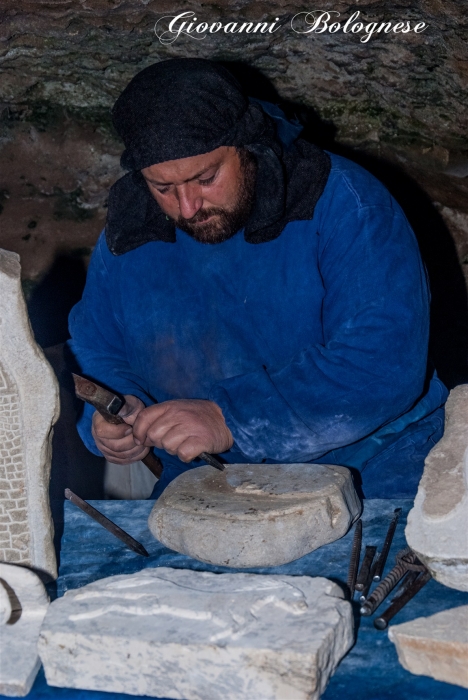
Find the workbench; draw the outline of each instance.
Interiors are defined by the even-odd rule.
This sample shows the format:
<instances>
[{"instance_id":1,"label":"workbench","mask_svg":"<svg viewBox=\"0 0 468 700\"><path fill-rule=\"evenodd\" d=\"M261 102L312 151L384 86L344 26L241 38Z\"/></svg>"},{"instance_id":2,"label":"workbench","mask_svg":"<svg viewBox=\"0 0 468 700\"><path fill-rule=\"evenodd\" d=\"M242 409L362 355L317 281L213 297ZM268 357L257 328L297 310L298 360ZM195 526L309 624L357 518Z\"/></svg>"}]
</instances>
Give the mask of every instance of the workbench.
<instances>
[{"instance_id":1,"label":"workbench","mask_svg":"<svg viewBox=\"0 0 468 700\"><path fill-rule=\"evenodd\" d=\"M58 582L50 590L51 595L61 596L67 591L107 576L134 573L146 567L165 566L203 571L226 572L234 569L207 565L168 549L154 539L147 527L147 519L154 501L89 501L97 508L144 545L150 554L149 559L135 554L72 504L68 502L63 503L63 521L56 522L57 538L60 543L60 565ZM339 665L323 696L323 700L395 700L395 698L421 700L468 700L468 690L407 672L399 663L394 645L389 640L386 631L377 631L373 626L373 617L360 617L358 602L354 604L356 627L356 643ZM343 538L287 565L269 568L256 568L245 570L254 573L323 576L342 584L346 581L353 534L353 530ZM363 521L363 551L366 544L381 546L395 507L402 507L402 512L385 571L393 567L396 552L405 546L404 529L407 514L413 502L409 500L368 500L364 502ZM394 619L391 624L396 624L422 616L427 616L449 608L468 604L468 594L451 589L431 580L422 590ZM41 669L28 698L54 700L120 700L137 697L114 693L108 693L48 687ZM385 602L378 611L386 608Z\"/></svg>"}]
</instances>

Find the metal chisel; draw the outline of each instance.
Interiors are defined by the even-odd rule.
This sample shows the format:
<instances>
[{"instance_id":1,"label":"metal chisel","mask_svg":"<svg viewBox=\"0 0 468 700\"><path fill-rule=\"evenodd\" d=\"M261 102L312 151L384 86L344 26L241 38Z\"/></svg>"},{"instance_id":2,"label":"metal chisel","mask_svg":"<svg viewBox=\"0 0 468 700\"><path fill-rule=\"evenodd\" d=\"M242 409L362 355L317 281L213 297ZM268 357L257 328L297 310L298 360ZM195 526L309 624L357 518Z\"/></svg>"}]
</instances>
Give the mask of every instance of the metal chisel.
<instances>
[{"instance_id":1,"label":"metal chisel","mask_svg":"<svg viewBox=\"0 0 468 700\"><path fill-rule=\"evenodd\" d=\"M73 373L76 396L90 404L109 422L115 424L121 424L125 422L118 414L125 403L124 398L100 386L94 382L77 374ZM150 452L145 458L141 460L156 477L160 478L163 469L163 465L158 457ZM225 468L224 465L220 462L213 455L203 452L198 457L222 472Z\"/></svg>"}]
</instances>

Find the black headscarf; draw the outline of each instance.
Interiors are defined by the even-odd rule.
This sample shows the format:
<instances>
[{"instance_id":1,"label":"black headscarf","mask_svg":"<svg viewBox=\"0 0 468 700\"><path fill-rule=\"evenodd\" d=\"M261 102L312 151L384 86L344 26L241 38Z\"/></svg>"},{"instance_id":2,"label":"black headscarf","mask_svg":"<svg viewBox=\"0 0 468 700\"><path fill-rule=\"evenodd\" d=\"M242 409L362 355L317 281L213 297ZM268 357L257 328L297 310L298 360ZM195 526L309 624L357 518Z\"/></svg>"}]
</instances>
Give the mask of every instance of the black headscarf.
<instances>
[{"instance_id":1,"label":"black headscarf","mask_svg":"<svg viewBox=\"0 0 468 700\"><path fill-rule=\"evenodd\" d=\"M308 218L322 192L329 174L330 165L328 156L318 149L305 142L285 152L276 134L275 122L257 102L249 100L234 77L220 65L207 60L182 58L169 60L152 65L136 75L121 94L112 110L113 124L126 146L121 158L122 167L131 171L115 183L110 190L106 228L106 238L110 250L118 256L151 240L175 241L175 225L163 212L150 192L140 170L155 164L210 152L221 146L245 147L255 155L257 162L257 181L254 205L244 232L246 240L253 243L265 242L278 236L287 221L296 218ZM302 187L308 206L298 200L290 189L297 189L299 171L307 178ZM305 173L300 150L314 151L308 154L309 165ZM289 211L292 199L303 213Z\"/></svg>"}]
</instances>

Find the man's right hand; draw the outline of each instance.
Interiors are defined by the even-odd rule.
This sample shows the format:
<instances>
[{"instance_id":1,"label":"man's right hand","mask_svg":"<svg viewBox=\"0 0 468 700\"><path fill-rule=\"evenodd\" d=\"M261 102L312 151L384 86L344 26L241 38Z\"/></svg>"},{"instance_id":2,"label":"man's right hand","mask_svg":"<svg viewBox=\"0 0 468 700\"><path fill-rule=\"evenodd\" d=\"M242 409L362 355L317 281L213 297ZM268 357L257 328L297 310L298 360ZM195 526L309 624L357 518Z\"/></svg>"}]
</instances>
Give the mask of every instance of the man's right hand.
<instances>
[{"instance_id":1,"label":"man's right hand","mask_svg":"<svg viewBox=\"0 0 468 700\"><path fill-rule=\"evenodd\" d=\"M116 425L109 423L96 411L93 416L92 423L92 435L98 448L102 453L107 461L118 464L127 464L141 460L148 454L149 448L134 443L132 426L138 415L145 407L140 399L131 395L124 396L126 403L119 413L125 422L124 424Z\"/></svg>"}]
</instances>

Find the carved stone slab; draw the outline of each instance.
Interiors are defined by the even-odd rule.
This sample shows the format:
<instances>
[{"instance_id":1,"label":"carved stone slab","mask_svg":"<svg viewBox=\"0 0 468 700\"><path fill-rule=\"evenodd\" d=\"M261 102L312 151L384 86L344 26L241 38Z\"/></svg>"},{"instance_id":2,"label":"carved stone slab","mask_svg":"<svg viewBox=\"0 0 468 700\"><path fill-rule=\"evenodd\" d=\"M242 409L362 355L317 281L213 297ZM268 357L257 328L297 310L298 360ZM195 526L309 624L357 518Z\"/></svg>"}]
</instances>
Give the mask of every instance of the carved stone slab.
<instances>
[{"instance_id":1,"label":"carved stone slab","mask_svg":"<svg viewBox=\"0 0 468 700\"><path fill-rule=\"evenodd\" d=\"M399 660L403 667L412 673L419 675L426 675L438 680L468 688L468 606L463 606L440 612L428 617L419 618L403 624L393 626L389 628L389 637L396 646Z\"/></svg>"},{"instance_id":2,"label":"carved stone slab","mask_svg":"<svg viewBox=\"0 0 468 700\"><path fill-rule=\"evenodd\" d=\"M48 683L53 686L100 690L184 700L314 700L320 696L339 661L353 644L353 619L351 607L338 586L327 579L295 576L264 576L252 574L216 574L160 567L135 574L110 577L69 592L51 604L41 631L39 650Z\"/></svg>"},{"instance_id":3,"label":"carved stone slab","mask_svg":"<svg viewBox=\"0 0 468 700\"><path fill-rule=\"evenodd\" d=\"M57 382L51 368L33 337L21 288L19 255L0 249L0 560L26 565L43 571L55 578L57 574L48 493L50 469L52 426L58 418L59 411Z\"/></svg>"},{"instance_id":4,"label":"carved stone slab","mask_svg":"<svg viewBox=\"0 0 468 700\"><path fill-rule=\"evenodd\" d=\"M40 666L40 662L37 650L37 644L40 628L48 607L49 601L44 586L36 574L24 567L0 563L0 694L10 696L24 696L29 693Z\"/></svg>"},{"instance_id":5,"label":"carved stone slab","mask_svg":"<svg viewBox=\"0 0 468 700\"><path fill-rule=\"evenodd\" d=\"M350 471L340 466L303 464L236 464L227 466L224 472L205 466L188 471L176 478L165 490L156 503L149 517L149 528L156 538L171 549L209 563L239 568L280 565L294 560L318 548L343 536L360 513L361 507L353 486Z\"/></svg>"},{"instance_id":6,"label":"carved stone slab","mask_svg":"<svg viewBox=\"0 0 468 700\"><path fill-rule=\"evenodd\" d=\"M409 513L405 534L408 543L430 570L433 576L441 583L468 592L468 384L458 386L451 391L446 406L446 416L444 436L430 452L426 458L424 472L420 482L413 509Z\"/></svg>"}]
</instances>

